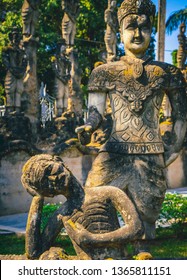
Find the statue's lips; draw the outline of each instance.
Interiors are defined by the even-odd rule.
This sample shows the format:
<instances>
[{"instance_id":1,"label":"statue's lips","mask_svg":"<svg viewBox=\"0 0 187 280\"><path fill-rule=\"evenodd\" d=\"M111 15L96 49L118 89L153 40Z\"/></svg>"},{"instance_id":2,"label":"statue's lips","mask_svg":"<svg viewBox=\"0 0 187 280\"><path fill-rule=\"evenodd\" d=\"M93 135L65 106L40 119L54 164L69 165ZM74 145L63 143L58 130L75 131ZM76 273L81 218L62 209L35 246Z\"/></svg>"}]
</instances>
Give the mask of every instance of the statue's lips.
<instances>
[{"instance_id":1,"label":"statue's lips","mask_svg":"<svg viewBox=\"0 0 187 280\"><path fill-rule=\"evenodd\" d=\"M138 45L143 43L143 41L135 40L134 39L133 43Z\"/></svg>"}]
</instances>

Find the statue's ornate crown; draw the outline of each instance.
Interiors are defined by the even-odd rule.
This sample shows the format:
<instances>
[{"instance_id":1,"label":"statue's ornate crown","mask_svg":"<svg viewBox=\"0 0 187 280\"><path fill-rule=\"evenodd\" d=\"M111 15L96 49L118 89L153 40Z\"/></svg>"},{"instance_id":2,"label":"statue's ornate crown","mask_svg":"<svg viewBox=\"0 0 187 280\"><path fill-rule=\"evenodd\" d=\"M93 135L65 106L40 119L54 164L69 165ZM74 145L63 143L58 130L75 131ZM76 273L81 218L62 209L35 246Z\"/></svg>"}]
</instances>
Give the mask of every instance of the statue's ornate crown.
<instances>
[{"instance_id":1,"label":"statue's ornate crown","mask_svg":"<svg viewBox=\"0 0 187 280\"><path fill-rule=\"evenodd\" d=\"M130 14L144 14L148 16L152 19L154 18L156 10L156 8L152 1L150 0L125 0L123 2L118 10L118 19L120 26L121 24L121 20L122 22L123 18Z\"/></svg>"}]
</instances>

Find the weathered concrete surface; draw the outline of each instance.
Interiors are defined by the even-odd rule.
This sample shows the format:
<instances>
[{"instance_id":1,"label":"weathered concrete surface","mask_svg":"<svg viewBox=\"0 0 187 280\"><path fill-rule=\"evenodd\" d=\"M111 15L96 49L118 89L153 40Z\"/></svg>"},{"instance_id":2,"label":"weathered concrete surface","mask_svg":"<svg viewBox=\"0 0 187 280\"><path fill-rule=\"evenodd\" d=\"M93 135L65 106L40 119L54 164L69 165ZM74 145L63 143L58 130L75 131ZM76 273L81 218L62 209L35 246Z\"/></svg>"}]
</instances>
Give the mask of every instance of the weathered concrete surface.
<instances>
[{"instance_id":1,"label":"weathered concrete surface","mask_svg":"<svg viewBox=\"0 0 187 280\"><path fill-rule=\"evenodd\" d=\"M11 153L7 155L1 159L0 174L0 215L7 215L17 213L25 212L28 210L31 200L30 196L27 193L23 188L21 182L21 176L20 176L23 165L29 158L30 156L26 153L22 151L18 151L20 152Z\"/></svg>"}]
</instances>

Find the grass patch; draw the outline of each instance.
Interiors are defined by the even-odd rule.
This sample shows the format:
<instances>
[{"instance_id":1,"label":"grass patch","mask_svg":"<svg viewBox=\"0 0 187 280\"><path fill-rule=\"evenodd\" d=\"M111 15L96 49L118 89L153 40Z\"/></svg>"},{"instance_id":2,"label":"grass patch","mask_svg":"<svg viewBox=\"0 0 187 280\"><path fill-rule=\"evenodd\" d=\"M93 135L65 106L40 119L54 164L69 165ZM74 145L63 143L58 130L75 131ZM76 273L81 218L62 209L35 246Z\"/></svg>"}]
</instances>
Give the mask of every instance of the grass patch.
<instances>
[{"instance_id":1,"label":"grass patch","mask_svg":"<svg viewBox=\"0 0 187 280\"><path fill-rule=\"evenodd\" d=\"M166 259L175 260L180 259L187 260L187 237L184 237L180 239L176 238L174 230L170 228L163 229L158 229L156 239L149 243L150 247L150 251L154 258L155 259ZM4 255L7 254L7 255L12 254L21 255L25 253L25 240L24 235L20 237L16 235L0 235L0 254ZM76 255L73 247L71 241L68 236L62 235L57 238L54 246L63 248L67 253L69 255ZM129 245L128 252L133 256L132 248ZM186 236L187 236L187 229L186 231Z\"/></svg>"},{"instance_id":2,"label":"grass patch","mask_svg":"<svg viewBox=\"0 0 187 280\"><path fill-rule=\"evenodd\" d=\"M154 240L150 246L150 251L154 258L155 259L162 259L177 260L181 259L186 260L187 258L187 239L185 240L180 240L172 238L172 239L159 240L159 239Z\"/></svg>"},{"instance_id":3,"label":"grass patch","mask_svg":"<svg viewBox=\"0 0 187 280\"><path fill-rule=\"evenodd\" d=\"M9 234L7 235L0 235L0 254L3 255L12 255L16 254L17 255L21 255L25 254L25 237L23 236L18 236L15 234ZM72 243L68 236L64 236L64 235L57 238L54 244L54 247L60 247L64 249L67 253L69 255L75 255L75 251L73 247Z\"/></svg>"},{"instance_id":4,"label":"grass patch","mask_svg":"<svg viewBox=\"0 0 187 280\"><path fill-rule=\"evenodd\" d=\"M154 259L169 259L173 260L182 259L187 259L187 198L177 194L171 194L167 193L165 198L158 221L161 227L157 228L156 233L156 239L149 241L149 245L150 251ZM23 255L25 252L25 240L24 236L20 236L7 234L8 235L0 235L0 255L12 255L14 254L19 255ZM66 251L68 255L75 255L75 251L73 247L72 243L69 237L65 235L59 235L55 242L54 247L61 247ZM41 231L45 227L50 217L62 204L49 204L44 206L42 214ZM129 244L127 247L130 256L133 257L134 247ZM170 227L163 227L163 224L170 225Z\"/></svg>"},{"instance_id":5,"label":"grass patch","mask_svg":"<svg viewBox=\"0 0 187 280\"><path fill-rule=\"evenodd\" d=\"M23 236L18 236L15 234L9 234L7 235L3 234L5 235L0 235L0 254L5 255L5 254L10 255L12 254L21 255L25 253L25 237Z\"/></svg>"}]
</instances>

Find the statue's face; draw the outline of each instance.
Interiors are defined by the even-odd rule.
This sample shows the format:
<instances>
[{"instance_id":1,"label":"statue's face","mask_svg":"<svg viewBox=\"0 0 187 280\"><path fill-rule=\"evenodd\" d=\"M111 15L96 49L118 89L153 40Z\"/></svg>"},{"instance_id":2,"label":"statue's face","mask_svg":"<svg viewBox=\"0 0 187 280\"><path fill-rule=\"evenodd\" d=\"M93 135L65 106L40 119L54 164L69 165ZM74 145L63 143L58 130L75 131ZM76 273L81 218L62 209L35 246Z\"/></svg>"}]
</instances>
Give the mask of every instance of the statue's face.
<instances>
[{"instance_id":1,"label":"statue's face","mask_svg":"<svg viewBox=\"0 0 187 280\"><path fill-rule=\"evenodd\" d=\"M122 24L122 31L121 29L122 35L122 40L124 44L125 51L127 55L133 56L141 58L145 53L149 45L151 36L151 24L149 18L145 15L136 15L132 14L125 17Z\"/></svg>"},{"instance_id":2,"label":"statue's face","mask_svg":"<svg viewBox=\"0 0 187 280\"><path fill-rule=\"evenodd\" d=\"M116 8L117 2L116 1L112 1L111 4L111 8Z\"/></svg>"},{"instance_id":3,"label":"statue's face","mask_svg":"<svg viewBox=\"0 0 187 280\"><path fill-rule=\"evenodd\" d=\"M48 196L52 196L60 194L65 194L66 187L65 184L65 178L66 176L64 172L64 167L61 162L56 162L53 166L51 171L48 177L48 185L46 193L48 192Z\"/></svg>"}]
</instances>

